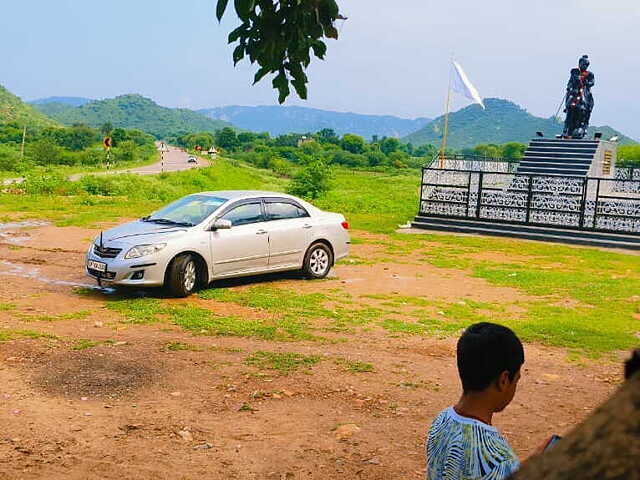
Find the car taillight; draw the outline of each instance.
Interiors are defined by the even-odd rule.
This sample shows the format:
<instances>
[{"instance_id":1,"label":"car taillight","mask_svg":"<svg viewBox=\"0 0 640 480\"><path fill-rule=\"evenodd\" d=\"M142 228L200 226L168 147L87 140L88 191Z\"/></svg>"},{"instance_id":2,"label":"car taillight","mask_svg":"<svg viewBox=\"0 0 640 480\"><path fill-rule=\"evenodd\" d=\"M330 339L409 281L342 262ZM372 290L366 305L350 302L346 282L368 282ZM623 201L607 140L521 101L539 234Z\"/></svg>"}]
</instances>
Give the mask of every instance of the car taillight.
<instances>
[{"instance_id":1,"label":"car taillight","mask_svg":"<svg viewBox=\"0 0 640 480\"><path fill-rule=\"evenodd\" d=\"M342 227L346 230L350 229L349 228L349 223L347 221L343 221L341 224Z\"/></svg>"}]
</instances>

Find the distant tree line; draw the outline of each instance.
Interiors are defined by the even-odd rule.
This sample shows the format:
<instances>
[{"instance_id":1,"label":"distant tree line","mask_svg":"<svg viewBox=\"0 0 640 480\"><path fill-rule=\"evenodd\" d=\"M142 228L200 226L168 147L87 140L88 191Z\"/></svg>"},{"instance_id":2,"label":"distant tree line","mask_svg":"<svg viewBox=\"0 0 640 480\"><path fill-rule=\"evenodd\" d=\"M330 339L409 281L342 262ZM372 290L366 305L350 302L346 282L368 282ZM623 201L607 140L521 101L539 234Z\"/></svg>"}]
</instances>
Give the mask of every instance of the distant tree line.
<instances>
[{"instance_id":1,"label":"distant tree line","mask_svg":"<svg viewBox=\"0 0 640 480\"><path fill-rule=\"evenodd\" d=\"M130 162L145 159L155 154L154 137L141 131L118 128L114 129L106 124L99 130L81 124L68 127L49 127L26 130L24 153L22 148L23 134L23 127L15 123L0 125L0 171L9 172L24 172L34 167L77 166L95 167L105 162L105 152L102 142L103 136L108 135L112 137L112 153L110 161L114 163Z\"/></svg>"}]
</instances>

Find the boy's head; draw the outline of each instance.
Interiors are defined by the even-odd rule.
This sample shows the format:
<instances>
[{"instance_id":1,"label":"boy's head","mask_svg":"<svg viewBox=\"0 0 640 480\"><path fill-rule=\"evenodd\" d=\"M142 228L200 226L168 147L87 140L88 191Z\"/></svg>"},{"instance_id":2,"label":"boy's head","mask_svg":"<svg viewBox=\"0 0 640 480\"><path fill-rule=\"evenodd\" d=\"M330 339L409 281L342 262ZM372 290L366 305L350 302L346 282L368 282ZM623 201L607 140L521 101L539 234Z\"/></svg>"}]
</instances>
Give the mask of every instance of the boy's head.
<instances>
[{"instance_id":1,"label":"boy's head","mask_svg":"<svg viewBox=\"0 0 640 480\"><path fill-rule=\"evenodd\" d=\"M522 344L513 331L506 327L488 322L482 322L470 326L464 331L457 344L457 365L463 388L464 394L468 394L484 392L490 394L495 407L495 411L501 411L510 403L513 398L520 375L520 369L524 361L524 352Z\"/></svg>"}]
</instances>

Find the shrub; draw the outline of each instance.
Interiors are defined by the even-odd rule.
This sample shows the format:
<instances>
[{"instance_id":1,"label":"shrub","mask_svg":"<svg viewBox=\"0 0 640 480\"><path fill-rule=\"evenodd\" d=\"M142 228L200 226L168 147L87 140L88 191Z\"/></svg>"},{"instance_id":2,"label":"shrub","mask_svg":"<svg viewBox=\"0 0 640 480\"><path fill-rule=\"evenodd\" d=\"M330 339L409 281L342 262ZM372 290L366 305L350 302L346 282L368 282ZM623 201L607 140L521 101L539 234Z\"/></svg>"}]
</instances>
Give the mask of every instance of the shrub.
<instances>
[{"instance_id":1,"label":"shrub","mask_svg":"<svg viewBox=\"0 0 640 480\"><path fill-rule=\"evenodd\" d=\"M311 162L301 169L294 177L286 191L291 194L310 199L315 199L330 190L330 184L331 172L329 167L323 161L316 160Z\"/></svg>"}]
</instances>

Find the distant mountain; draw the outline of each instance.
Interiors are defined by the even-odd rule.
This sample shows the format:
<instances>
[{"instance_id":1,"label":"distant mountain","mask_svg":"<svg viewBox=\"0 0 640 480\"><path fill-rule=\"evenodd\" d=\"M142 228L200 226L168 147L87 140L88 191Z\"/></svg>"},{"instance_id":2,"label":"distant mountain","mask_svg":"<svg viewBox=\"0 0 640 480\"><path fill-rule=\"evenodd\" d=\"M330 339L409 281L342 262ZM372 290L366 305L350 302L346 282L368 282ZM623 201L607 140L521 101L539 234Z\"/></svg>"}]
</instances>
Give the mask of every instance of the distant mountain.
<instances>
[{"instance_id":1,"label":"distant mountain","mask_svg":"<svg viewBox=\"0 0 640 480\"><path fill-rule=\"evenodd\" d=\"M211 118L228 121L241 128L257 132L268 132L273 136L289 133L300 133L315 132L325 128L332 128L338 134L353 133L370 139L373 135L400 137L417 130L430 122L428 118L409 119L392 116L371 115L337 112L297 106L229 106L198 110Z\"/></svg>"},{"instance_id":2,"label":"distant mountain","mask_svg":"<svg viewBox=\"0 0 640 480\"><path fill-rule=\"evenodd\" d=\"M25 103L18 97L10 92L0 84L0 124L4 124L13 122L30 127L44 127L58 125L54 120L46 116L31 106Z\"/></svg>"},{"instance_id":3,"label":"distant mountain","mask_svg":"<svg viewBox=\"0 0 640 480\"><path fill-rule=\"evenodd\" d=\"M35 107L49 113L51 117L66 125L81 123L94 127L99 127L108 121L115 127L140 129L157 137L162 138L182 133L206 131L212 132L232 125L227 122L212 119L194 111L186 109L175 109L159 106L152 100L136 94L129 94L110 99L93 101L78 107L66 106L58 102L46 104L37 104Z\"/></svg>"},{"instance_id":4,"label":"distant mountain","mask_svg":"<svg viewBox=\"0 0 640 480\"><path fill-rule=\"evenodd\" d=\"M81 106L96 100L82 97L69 97L53 96L51 97L43 98L30 101L27 103L34 105L38 105L49 104L54 103L67 105L75 107Z\"/></svg>"},{"instance_id":5,"label":"distant mountain","mask_svg":"<svg viewBox=\"0 0 640 480\"><path fill-rule=\"evenodd\" d=\"M535 137L537 131L543 132L547 137L551 137L562 132L563 125L552 118L547 119L533 116L516 104L506 100L494 98L484 99L486 110L475 104L462 109L449 115L449 133L447 139L447 146L456 149L469 148L479 144L484 144L488 143L499 144L510 142L528 143L531 138ZM440 145L445 118L441 116L419 130L403 138L403 142L410 142L415 145L429 144ZM637 143L634 140L621 134L609 126L589 127L590 136L596 131L603 133L603 138L608 138L614 135L619 135L621 144Z\"/></svg>"}]
</instances>

